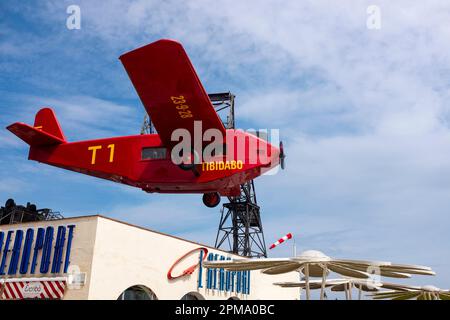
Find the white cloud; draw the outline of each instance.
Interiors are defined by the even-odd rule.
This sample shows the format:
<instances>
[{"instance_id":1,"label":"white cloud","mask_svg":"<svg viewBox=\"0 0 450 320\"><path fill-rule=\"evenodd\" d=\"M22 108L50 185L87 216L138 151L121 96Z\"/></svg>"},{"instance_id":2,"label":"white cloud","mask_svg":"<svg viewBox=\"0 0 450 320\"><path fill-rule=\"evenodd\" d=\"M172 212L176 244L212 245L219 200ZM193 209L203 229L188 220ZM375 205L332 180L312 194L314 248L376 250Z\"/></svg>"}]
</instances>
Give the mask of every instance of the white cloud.
<instances>
[{"instance_id":1,"label":"white cloud","mask_svg":"<svg viewBox=\"0 0 450 320\"><path fill-rule=\"evenodd\" d=\"M8 193L16 193L22 190L27 187L27 182L22 179L15 178L9 177L5 177L7 178L1 178L0 181L0 192L5 194Z\"/></svg>"},{"instance_id":2,"label":"white cloud","mask_svg":"<svg viewBox=\"0 0 450 320\"><path fill-rule=\"evenodd\" d=\"M80 2L83 22L79 35L85 45L71 54L77 56L98 51L110 58L161 37L176 38L184 44L206 87L233 89L237 96L238 121L257 128L267 126L280 127L287 154L287 170L274 176L259 178L256 183L268 242L286 231L300 233L299 245L322 250L331 255L353 258L369 258L427 264L437 268L440 286L450 286L448 242L450 171L449 89L450 41L450 8L445 1L412 2L408 1L378 1L382 19L380 31L367 30L366 23L368 1L340 1L338 6L329 1L277 1L215 1L176 2L144 1ZM161 195L154 195L148 203L128 207L125 200L118 200L112 216L205 240L217 222L218 216L203 218L207 216L196 196L170 196L170 199L189 199L191 206L175 203ZM127 119L127 115L136 111L121 104L101 100L66 96L45 100L57 108L64 129L87 138L108 132L111 123L122 128L133 126ZM41 12L52 26L60 22L66 3L49 4L49 11ZM71 34L61 28L60 40ZM11 51L14 43L4 47ZM154 216L151 212L166 212Z\"/></svg>"},{"instance_id":3,"label":"white cloud","mask_svg":"<svg viewBox=\"0 0 450 320\"><path fill-rule=\"evenodd\" d=\"M3 148L16 147L20 145L21 145L20 141L11 134L5 130L1 130L3 131L0 131L0 148Z\"/></svg>"},{"instance_id":4,"label":"white cloud","mask_svg":"<svg viewBox=\"0 0 450 320\"><path fill-rule=\"evenodd\" d=\"M211 210L204 208L200 211L198 206L203 206L200 195L173 195L151 194L145 194L147 199L138 204L120 204L115 206L106 214L111 217L116 218L132 223L150 228L159 231L167 232L173 234L183 233L184 234L196 230L195 234L203 233L205 228L216 221L218 213L211 214Z\"/></svg>"},{"instance_id":5,"label":"white cloud","mask_svg":"<svg viewBox=\"0 0 450 320\"><path fill-rule=\"evenodd\" d=\"M8 115L7 119L2 120L12 122L19 121L33 124L36 113L43 107L49 107L54 110L58 120L66 137L70 141L84 140L110 137L131 134L139 134L141 125L143 120L144 110L141 106L129 106L98 98L84 95L72 96L63 95L59 97L42 97L26 95L18 95L14 98L22 107L15 112ZM8 143L11 139L8 134L8 138L0 136L0 140Z\"/></svg>"}]
</instances>

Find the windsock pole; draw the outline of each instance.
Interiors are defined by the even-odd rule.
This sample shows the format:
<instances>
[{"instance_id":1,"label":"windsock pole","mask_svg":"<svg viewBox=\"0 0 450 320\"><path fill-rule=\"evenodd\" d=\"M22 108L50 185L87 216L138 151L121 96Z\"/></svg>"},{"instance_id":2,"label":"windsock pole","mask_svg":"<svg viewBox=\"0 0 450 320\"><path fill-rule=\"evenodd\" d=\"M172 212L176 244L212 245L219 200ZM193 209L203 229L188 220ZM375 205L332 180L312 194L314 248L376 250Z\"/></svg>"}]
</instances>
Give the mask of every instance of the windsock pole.
<instances>
[{"instance_id":1,"label":"windsock pole","mask_svg":"<svg viewBox=\"0 0 450 320\"><path fill-rule=\"evenodd\" d=\"M297 251L295 238L293 238L293 257L296 257L297 255Z\"/></svg>"}]
</instances>

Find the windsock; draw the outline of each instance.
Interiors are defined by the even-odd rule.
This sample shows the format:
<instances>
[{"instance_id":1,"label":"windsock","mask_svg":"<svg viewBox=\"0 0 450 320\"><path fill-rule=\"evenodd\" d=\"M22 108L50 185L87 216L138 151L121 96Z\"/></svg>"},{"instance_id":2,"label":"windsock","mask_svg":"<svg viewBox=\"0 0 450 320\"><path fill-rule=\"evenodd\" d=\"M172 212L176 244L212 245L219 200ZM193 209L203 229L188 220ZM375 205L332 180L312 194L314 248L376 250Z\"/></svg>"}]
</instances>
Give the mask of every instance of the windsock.
<instances>
[{"instance_id":1,"label":"windsock","mask_svg":"<svg viewBox=\"0 0 450 320\"><path fill-rule=\"evenodd\" d=\"M269 249L273 249L274 248L280 244L286 241L287 240L292 238L292 234L290 233L287 234L283 237L279 239L270 246Z\"/></svg>"}]
</instances>

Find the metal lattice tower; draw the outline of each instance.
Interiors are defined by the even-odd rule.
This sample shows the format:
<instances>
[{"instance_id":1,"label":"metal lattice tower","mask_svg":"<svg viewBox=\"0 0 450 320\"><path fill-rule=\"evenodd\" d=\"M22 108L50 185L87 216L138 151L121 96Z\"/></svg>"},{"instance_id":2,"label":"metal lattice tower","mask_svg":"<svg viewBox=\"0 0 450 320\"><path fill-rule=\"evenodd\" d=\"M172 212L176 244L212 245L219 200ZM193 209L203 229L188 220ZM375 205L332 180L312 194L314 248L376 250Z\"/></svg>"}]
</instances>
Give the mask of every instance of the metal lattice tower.
<instances>
[{"instance_id":1,"label":"metal lattice tower","mask_svg":"<svg viewBox=\"0 0 450 320\"><path fill-rule=\"evenodd\" d=\"M215 245L216 248L220 248L223 244L227 243L230 249L229 252L248 257L267 257L265 242L260 213L260 208L257 204L253 179L241 186L241 192L240 196L234 197L229 197L229 203L224 203L221 212L221 217Z\"/></svg>"},{"instance_id":2,"label":"metal lattice tower","mask_svg":"<svg viewBox=\"0 0 450 320\"><path fill-rule=\"evenodd\" d=\"M152 134L156 133L156 131L154 127L148 114L145 114L143 122L140 133L141 135L146 134Z\"/></svg>"},{"instance_id":3,"label":"metal lattice tower","mask_svg":"<svg viewBox=\"0 0 450 320\"><path fill-rule=\"evenodd\" d=\"M260 213L260 208L257 204L255 189L253 179L240 186L241 194L235 197L228 197L229 203L224 203L221 212L221 217L215 243L215 248L220 248L228 244L228 251L235 254L248 257L267 257L266 249L263 230ZM234 104L234 100L235 96L229 93L221 93L209 94L210 99L217 112L228 109L228 114L224 125L229 129L235 129Z\"/></svg>"},{"instance_id":4,"label":"metal lattice tower","mask_svg":"<svg viewBox=\"0 0 450 320\"><path fill-rule=\"evenodd\" d=\"M216 248L221 248L235 254L248 257L267 257L267 253L265 243L264 236L260 214L260 208L257 204L254 184L252 180L240 186L241 194L235 197L228 197L229 202L223 204L215 245ZM235 129L234 104L234 100L235 96L229 92L224 93L213 93L208 95L216 111L222 119L225 119L224 126L229 129ZM146 114L141 130L141 134L157 133L150 119ZM228 250L224 248L228 243ZM222 114L227 112L227 115Z\"/></svg>"}]
</instances>

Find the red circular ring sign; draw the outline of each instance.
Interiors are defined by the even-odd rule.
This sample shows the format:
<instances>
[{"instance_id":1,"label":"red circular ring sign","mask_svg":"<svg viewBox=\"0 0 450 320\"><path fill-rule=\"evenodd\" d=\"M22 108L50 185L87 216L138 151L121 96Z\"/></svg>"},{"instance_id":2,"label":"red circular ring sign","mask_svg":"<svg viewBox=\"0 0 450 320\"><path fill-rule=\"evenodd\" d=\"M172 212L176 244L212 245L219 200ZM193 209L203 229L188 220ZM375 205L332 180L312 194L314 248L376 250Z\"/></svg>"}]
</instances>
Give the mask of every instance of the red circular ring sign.
<instances>
[{"instance_id":1,"label":"red circular ring sign","mask_svg":"<svg viewBox=\"0 0 450 320\"><path fill-rule=\"evenodd\" d=\"M191 250L182 256L177 260L174 263L169 270L167 274L167 278L170 280L176 279L182 277L187 276L193 273L198 266L200 265L200 261L197 263L192 265L186 269L180 274L175 276L172 275L172 272L176 265L177 265L187 257L196 251L203 252L203 257L202 262L207 258L208 250L208 249L204 247L201 247Z\"/></svg>"}]
</instances>

